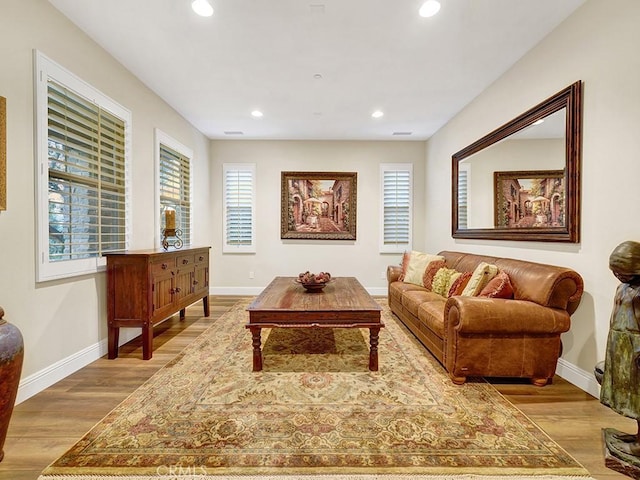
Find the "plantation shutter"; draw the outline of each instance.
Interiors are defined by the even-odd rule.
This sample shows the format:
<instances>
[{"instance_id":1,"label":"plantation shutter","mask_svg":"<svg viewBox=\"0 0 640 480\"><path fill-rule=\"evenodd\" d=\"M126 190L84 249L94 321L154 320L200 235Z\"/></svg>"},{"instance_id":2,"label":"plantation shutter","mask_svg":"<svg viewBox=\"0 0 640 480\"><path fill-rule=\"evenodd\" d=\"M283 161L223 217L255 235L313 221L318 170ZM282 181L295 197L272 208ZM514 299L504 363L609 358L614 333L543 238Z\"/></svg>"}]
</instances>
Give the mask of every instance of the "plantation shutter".
<instances>
[{"instance_id":1,"label":"plantation shutter","mask_svg":"<svg viewBox=\"0 0 640 480\"><path fill-rule=\"evenodd\" d=\"M105 252L125 249L125 121L112 114L49 78L47 82L47 110L49 257L50 262L81 259L100 256Z\"/></svg>"},{"instance_id":2,"label":"plantation shutter","mask_svg":"<svg viewBox=\"0 0 640 480\"><path fill-rule=\"evenodd\" d=\"M184 244L191 245L191 189L190 158L165 145L160 143L159 175L160 177L160 195L161 213L165 207L170 206L176 209L179 213L179 223L176 227L182 231L181 237ZM164 216L161 215L161 221L164 222Z\"/></svg>"},{"instance_id":3,"label":"plantation shutter","mask_svg":"<svg viewBox=\"0 0 640 480\"><path fill-rule=\"evenodd\" d=\"M411 165L393 165L383 166L381 173L382 187L381 197L383 202L382 223L382 240L381 251L392 252L401 252L409 248L411 241L412 174Z\"/></svg>"},{"instance_id":4,"label":"plantation shutter","mask_svg":"<svg viewBox=\"0 0 640 480\"><path fill-rule=\"evenodd\" d=\"M224 252L255 252L254 233L254 182L255 166L240 164L238 165L225 165L224 172L225 233L224 246Z\"/></svg>"},{"instance_id":5,"label":"plantation shutter","mask_svg":"<svg viewBox=\"0 0 640 480\"><path fill-rule=\"evenodd\" d=\"M468 171L466 170L460 169L458 173L458 228L463 229L467 229L467 210L468 188Z\"/></svg>"}]
</instances>

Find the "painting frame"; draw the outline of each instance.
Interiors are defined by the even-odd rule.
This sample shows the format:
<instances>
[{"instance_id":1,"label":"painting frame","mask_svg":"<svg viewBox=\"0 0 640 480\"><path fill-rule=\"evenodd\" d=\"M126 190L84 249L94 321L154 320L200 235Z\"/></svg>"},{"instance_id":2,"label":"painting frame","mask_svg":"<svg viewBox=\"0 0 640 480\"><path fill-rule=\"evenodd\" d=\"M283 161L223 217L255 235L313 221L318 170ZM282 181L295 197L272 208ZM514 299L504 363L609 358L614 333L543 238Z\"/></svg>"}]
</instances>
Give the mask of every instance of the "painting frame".
<instances>
[{"instance_id":1,"label":"painting frame","mask_svg":"<svg viewBox=\"0 0 640 480\"><path fill-rule=\"evenodd\" d=\"M6 133L6 98L1 96L0 97L0 211L5 211L7 208L7 190L6 161L6 142L7 138Z\"/></svg>"},{"instance_id":2,"label":"painting frame","mask_svg":"<svg viewBox=\"0 0 640 480\"><path fill-rule=\"evenodd\" d=\"M281 171L281 239L328 240L356 240L357 224L357 172L319 172Z\"/></svg>"},{"instance_id":3,"label":"painting frame","mask_svg":"<svg viewBox=\"0 0 640 480\"><path fill-rule=\"evenodd\" d=\"M564 170L528 170L524 171L494 171L494 227L501 229L535 229L540 228L549 229L558 228L567 229L566 192L566 176Z\"/></svg>"}]
</instances>

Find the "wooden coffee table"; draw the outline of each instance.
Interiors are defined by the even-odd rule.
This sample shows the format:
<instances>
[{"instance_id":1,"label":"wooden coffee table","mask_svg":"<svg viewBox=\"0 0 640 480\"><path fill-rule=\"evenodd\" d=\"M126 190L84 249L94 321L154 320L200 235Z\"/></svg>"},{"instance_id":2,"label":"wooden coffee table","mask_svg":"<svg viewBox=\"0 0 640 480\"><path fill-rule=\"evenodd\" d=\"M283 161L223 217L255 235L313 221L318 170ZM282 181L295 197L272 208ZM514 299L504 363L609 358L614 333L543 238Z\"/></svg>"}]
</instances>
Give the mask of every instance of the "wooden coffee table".
<instances>
[{"instance_id":1,"label":"wooden coffee table","mask_svg":"<svg viewBox=\"0 0 640 480\"><path fill-rule=\"evenodd\" d=\"M335 277L321 292L313 293L308 292L291 277L276 277L247 308L249 315L249 322L245 327L251 330L253 350L253 371L262 371L261 328L368 328L370 332L369 370L378 371L378 346L379 332L384 326L381 320L381 308L377 303L354 277Z\"/></svg>"}]
</instances>

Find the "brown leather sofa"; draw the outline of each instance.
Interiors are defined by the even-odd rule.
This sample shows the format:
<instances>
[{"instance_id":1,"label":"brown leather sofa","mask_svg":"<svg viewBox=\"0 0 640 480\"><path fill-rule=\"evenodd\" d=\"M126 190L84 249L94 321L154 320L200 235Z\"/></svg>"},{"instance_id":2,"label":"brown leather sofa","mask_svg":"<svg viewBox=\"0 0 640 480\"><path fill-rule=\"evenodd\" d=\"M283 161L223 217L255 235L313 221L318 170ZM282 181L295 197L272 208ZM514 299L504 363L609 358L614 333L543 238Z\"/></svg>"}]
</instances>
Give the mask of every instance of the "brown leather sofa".
<instances>
[{"instance_id":1,"label":"brown leather sofa","mask_svg":"<svg viewBox=\"0 0 640 480\"><path fill-rule=\"evenodd\" d=\"M570 329L570 315L577 309L583 290L583 281L580 275L571 269L526 261L447 251L438 253L445 258L446 266L460 272L473 271L480 262L492 264L508 274L514 292L513 299L485 298L466 296L453 296L446 298L417 285L399 281L402 266L389 266L387 270L389 308L445 367L454 383L463 384L469 376L529 378L534 385L543 386L553 377L561 350L560 334Z\"/></svg>"}]
</instances>

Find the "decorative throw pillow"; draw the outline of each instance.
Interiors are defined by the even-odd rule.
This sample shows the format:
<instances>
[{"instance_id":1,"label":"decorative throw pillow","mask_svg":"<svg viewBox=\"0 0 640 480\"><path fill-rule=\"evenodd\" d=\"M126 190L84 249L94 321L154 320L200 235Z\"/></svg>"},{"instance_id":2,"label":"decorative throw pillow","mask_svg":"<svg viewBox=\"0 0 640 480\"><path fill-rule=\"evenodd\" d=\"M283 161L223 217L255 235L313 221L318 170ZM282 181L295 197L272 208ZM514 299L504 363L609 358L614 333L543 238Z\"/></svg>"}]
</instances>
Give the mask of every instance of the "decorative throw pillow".
<instances>
[{"instance_id":1,"label":"decorative throw pillow","mask_svg":"<svg viewBox=\"0 0 640 480\"><path fill-rule=\"evenodd\" d=\"M402 263L401 261L402 271L398 279L400 281L404 281L404 277L405 277L409 262L410 258L410 252L405 251L403 254Z\"/></svg>"},{"instance_id":2,"label":"decorative throw pillow","mask_svg":"<svg viewBox=\"0 0 640 480\"><path fill-rule=\"evenodd\" d=\"M423 285L428 291L432 291L432 284L435 276L439 269L445 267L445 260L437 260L435 261L431 261L428 265L424 272L422 281Z\"/></svg>"},{"instance_id":3,"label":"decorative throw pillow","mask_svg":"<svg viewBox=\"0 0 640 480\"><path fill-rule=\"evenodd\" d=\"M454 272L450 277L445 290L443 296L448 297L448 293L453 285L462 274L462 272L459 272L454 270Z\"/></svg>"},{"instance_id":4,"label":"decorative throw pillow","mask_svg":"<svg viewBox=\"0 0 640 480\"><path fill-rule=\"evenodd\" d=\"M472 272L464 272L455 280L454 280L448 292L448 297L456 296L461 295L469 281L472 275Z\"/></svg>"},{"instance_id":5,"label":"decorative throw pillow","mask_svg":"<svg viewBox=\"0 0 640 480\"><path fill-rule=\"evenodd\" d=\"M435 293L440 295L446 297L451 284L451 277L459 272L454 269L450 269L445 267L441 267L436 273L433 279L432 286L431 290Z\"/></svg>"},{"instance_id":6,"label":"decorative throw pillow","mask_svg":"<svg viewBox=\"0 0 640 480\"><path fill-rule=\"evenodd\" d=\"M485 262L481 262L475 269L467 285L461 295L464 296L477 296L491 279L497 275L498 271L498 267L494 265Z\"/></svg>"},{"instance_id":7,"label":"decorative throw pillow","mask_svg":"<svg viewBox=\"0 0 640 480\"><path fill-rule=\"evenodd\" d=\"M416 251L411 251L410 257L404 279L404 283L410 283L423 286L423 275L429 263L433 261L444 260L444 257L438 255L434 255Z\"/></svg>"},{"instance_id":8,"label":"decorative throw pillow","mask_svg":"<svg viewBox=\"0 0 640 480\"><path fill-rule=\"evenodd\" d=\"M480 297L497 298L509 299L513 298L514 292L508 273L500 271L494 278L487 283L478 296Z\"/></svg>"}]
</instances>

